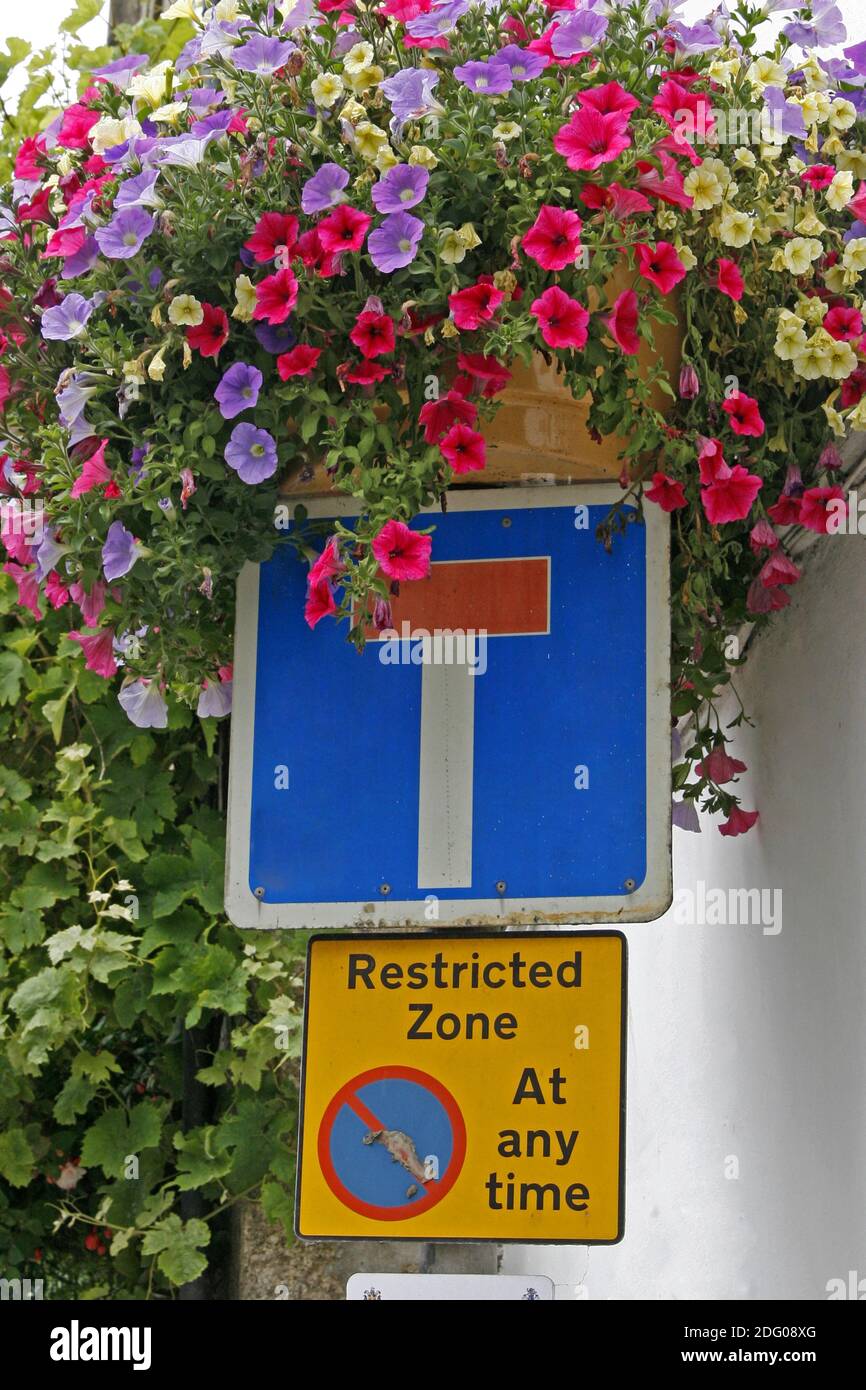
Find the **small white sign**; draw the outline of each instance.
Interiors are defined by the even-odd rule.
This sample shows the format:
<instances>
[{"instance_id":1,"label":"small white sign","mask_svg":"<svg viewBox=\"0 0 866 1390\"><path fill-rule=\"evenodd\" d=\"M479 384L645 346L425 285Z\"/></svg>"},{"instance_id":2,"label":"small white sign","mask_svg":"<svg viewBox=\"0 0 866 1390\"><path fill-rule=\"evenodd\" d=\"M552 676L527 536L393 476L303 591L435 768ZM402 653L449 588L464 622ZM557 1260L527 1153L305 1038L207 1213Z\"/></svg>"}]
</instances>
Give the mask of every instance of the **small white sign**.
<instances>
[{"instance_id":1,"label":"small white sign","mask_svg":"<svg viewBox=\"0 0 866 1390\"><path fill-rule=\"evenodd\" d=\"M497 1300L524 1301L554 1300L554 1283L549 1277L534 1275L473 1275L369 1273L358 1273L350 1277L347 1284L347 1301L377 1301L390 1300L413 1301L493 1301Z\"/></svg>"}]
</instances>

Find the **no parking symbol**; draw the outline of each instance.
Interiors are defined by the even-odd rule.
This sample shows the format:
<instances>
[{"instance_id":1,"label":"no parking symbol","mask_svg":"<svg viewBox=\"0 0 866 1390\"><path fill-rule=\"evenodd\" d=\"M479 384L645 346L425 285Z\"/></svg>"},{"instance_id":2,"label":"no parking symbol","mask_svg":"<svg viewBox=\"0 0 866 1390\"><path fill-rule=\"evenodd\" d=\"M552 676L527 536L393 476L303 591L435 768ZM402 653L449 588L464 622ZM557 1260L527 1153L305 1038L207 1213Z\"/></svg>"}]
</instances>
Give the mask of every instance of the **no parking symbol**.
<instances>
[{"instance_id":1,"label":"no parking symbol","mask_svg":"<svg viewBox=\"0 0 866 1390\"><path fill-rule=\"evenodd\" d=\"M415 1217L435 1206L453 1186L462 1168L466 1147L466 1128L457 1103L444 1086L425 1072L402 1066L383 1066L357 1075L339 1089L324 1113L318 1133L319 1164L329 1188L349 1210L374 1220L399 1221Z\"/></svg>"}]
</instances>

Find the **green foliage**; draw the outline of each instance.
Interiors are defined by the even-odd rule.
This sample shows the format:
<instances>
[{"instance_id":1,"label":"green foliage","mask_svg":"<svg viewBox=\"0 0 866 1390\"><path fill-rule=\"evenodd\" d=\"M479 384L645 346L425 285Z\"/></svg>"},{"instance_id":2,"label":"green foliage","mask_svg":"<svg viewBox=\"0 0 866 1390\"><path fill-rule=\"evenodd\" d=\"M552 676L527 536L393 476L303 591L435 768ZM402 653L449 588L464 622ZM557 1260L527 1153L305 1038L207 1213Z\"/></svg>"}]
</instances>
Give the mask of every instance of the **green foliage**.
<instances>
[{"instance_id":1,"label":"green foliage","mask_svg":"<svg viewBox=\"0 0 866 1390\"><path fill-rule=\"evenodd\" d=\"M193 719L157 740L130 724L105 682L105 698L93 699L80 651L62 637L68 623L62 609L35 628L8 614L0 619L0 671L10 683L0 717L0 867L4 888L0 910L0 1250L0 1266L8 1275L44 1273L50 1298L106 1283L112 1297L166 1291L201 1274L207 1263L212 1223L237 1198L261 1194L267 1213L290 1233L297 1060L300 1043L299 941L296 937L243 939L222 917L223 820L214 807L224 767L223 740L208 754L200 725ZM184 1131L181 1110L183 1029L197 1029L199 1078L211 1097L207 1122ZM193 1191L205 1200L203 1216L184 1220L179 1200ZM58 688L66 694L59 722L50 697Z\"/></svg>"}]
</instances>

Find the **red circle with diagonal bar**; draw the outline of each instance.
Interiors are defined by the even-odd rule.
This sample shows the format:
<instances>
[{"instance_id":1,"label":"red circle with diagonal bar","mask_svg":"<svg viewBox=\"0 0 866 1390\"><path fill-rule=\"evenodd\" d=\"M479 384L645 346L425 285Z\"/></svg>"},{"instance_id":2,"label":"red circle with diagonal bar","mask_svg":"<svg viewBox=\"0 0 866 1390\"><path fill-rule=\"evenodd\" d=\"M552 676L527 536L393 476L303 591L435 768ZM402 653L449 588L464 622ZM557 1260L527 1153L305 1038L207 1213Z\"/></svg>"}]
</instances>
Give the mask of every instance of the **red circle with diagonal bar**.
<instances>
[{"instance_id":1,"label":"red circle with diagonal bar","mask_svg":"<svg viewBox=\"0 0 866 1390\"><path fill-rule=\"evenodd\" d=\"M317 1145L320 1167L328 1186L343 1204L357 1214L379 1221L396 1221L408 1219L429 1210L441 1201L454 1185L462 1169L466 1151L466 1128L462 1114L452 1094L438 1081L428 1074L414 1068L394 1065L374 1068L355 1076L342 1086L329 1103L320 1122ZM343 1183L336 1170L330 1152L331 1131L336 1117L344 1105L348 1106L373 1130L387 1129L357 1095L358 1090L372 1082L391 1079L409 1081L425 1089L440 1103L450 1122L453 1139L452 1153L445 1172L440 1178L423 1183L426 1192L419 1200L404 1208L377 1205L360 1199Z\"/></svg>"}]
</instances>

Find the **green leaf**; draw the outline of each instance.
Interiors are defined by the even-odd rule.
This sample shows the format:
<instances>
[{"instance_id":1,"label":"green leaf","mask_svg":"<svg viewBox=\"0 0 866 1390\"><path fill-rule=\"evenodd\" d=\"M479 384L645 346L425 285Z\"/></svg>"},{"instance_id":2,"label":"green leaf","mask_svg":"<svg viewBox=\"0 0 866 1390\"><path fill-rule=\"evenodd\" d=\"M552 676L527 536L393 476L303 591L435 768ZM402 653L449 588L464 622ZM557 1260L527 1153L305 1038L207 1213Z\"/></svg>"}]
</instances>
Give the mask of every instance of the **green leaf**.
<instances>
[{"instance_id":1,"label":"green leaf","mask_svg":"<svg viewBox=\"0 0 866 1390\"><path fill-rule=\"evenodd\" d=\"M164 1106L143 1102L129 1111L116 1107L106 1111L86 1132L81 1152L81 1160L85 1167L100 1167L107 1177L122 1178L127 1157L138 1154L143 1150L159 1146L164 1116Z\"/></svg>"},{"instance_id":2,"label":"green leaf","mask_svg":"<svg viewBox=\"0 0 866 1390\"><path fill-rule=\"evenodd\" d=\"M0 705L12 705L17 700L24 671L24 664L20 657L11 651L0 652Z\"/></svg>"},{"instance_id":3,"label":"green leaf","mask_svg":"<svg viewBox=\"0 0 866 1390\"><path fill-rule=\"evenodd\" d=\"M71 35L77 35L84 26L100 15L103 7L103 0L76 0L75 8L59 25L60 31Z\"/></svg>"},{"instance_id":4,"label":"green leaf","mask_svg":"<svg viewBox=\"0 0 866 1390\"><path fill-rule=\"evenodd\" d=\"M36 1155L23 1128L17 1127L0 1134L0 1174L12 1187L24 1187L30 1182L36 1162Z\"/></svg>"},{"instance_id":5,"label":"green leaf","mask_svg":"<svg viewBox=\"0 0 866 1390\"><path fill-rule=\"evenodd\" d=\"M207 1257L201 1252L210 1242L210 1230L205 1222L195 1219L183 1223L177 1215L172 1214L145 1234L142 1245L142 1253L146 1256L156 1254L158 1267L174 1284L179 1286L190 1282L202 1274L207 1266Z\"/></svg>"}]
</instances>

